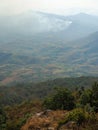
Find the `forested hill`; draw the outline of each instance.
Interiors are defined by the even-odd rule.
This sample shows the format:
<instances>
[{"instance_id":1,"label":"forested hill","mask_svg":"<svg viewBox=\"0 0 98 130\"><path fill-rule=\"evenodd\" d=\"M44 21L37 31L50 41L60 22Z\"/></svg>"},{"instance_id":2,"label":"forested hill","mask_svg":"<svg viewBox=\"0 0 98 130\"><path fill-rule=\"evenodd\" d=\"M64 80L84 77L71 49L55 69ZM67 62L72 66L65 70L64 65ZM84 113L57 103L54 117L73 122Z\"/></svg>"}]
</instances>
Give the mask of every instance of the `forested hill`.
<instances>
[{"instance_id":1,"label":"forested hill","mask_svg":"<svg viewBox=\"0 0 98 130\"><path fill-rule=\"evenodd\" d=\"M48 95L54 92L55 90L55 88L59 87L63 87L68 88L72 90L76 89L87 88L91 87L93 83L98 81L98 77L80 77L76 78L61 78L53 80L49 80L45 82L35 83L37 84L31 83L25 83L17 84L13 86L1 86L0 89L0 103L3 104L7 105L10 104L16 104L21 102L25 100L36 99L40 98L41 99L42 99Z\"/></svg>"},{"instance_id":2,"label":"forested hill","mask_svg":"<svg viewBox=\"0 0 98 130\"><path fill-rule=\"evenodd\" d=\"M12 87L1 87L2 91L0 90L2 98L1 101L5 104L15 104L13 105L5 106L0 106L0 130L53 130L98 130L98 82L95 82L98 78L85 77L81 77L79 78L72 78L58 79L37 84L28 84L23 85L23 84ZM90 87L91 85L91 88L85 88L89 86ZM58 85L60 87L55 87ZM5 89L5 93L3 93L4 91ZM69 85L69 88L65 88L68 87ZM93 84L91 83L94 82ZM15 95L10 95L13 94Z\"/></svg>"}]
</instances>

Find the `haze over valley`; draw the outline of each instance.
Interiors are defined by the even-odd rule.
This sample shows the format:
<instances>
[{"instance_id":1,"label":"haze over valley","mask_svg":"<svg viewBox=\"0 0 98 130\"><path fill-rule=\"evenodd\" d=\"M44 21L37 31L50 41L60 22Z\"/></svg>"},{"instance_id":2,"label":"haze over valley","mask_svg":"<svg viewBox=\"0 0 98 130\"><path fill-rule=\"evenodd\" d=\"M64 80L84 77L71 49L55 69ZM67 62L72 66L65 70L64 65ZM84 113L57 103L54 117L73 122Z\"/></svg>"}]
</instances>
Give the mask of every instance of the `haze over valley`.
<instances>
[{"instance_id":1,"label":"haze over valley","mask_svg":"<svg viewBox=\"0 0 98 130\"><path fill-rule=\"evenodd\" d=\"M61 77L94 76L98 76L98 51L97 53L98 47L98 16L81 13L67 16L48 13L36 11L29 11L27 12L16 15L6 16L0 16L0 84L6 84L18 82L24 82L28 81L32 82L42 81L56 78Z\"/></svg>"}]
</instances>

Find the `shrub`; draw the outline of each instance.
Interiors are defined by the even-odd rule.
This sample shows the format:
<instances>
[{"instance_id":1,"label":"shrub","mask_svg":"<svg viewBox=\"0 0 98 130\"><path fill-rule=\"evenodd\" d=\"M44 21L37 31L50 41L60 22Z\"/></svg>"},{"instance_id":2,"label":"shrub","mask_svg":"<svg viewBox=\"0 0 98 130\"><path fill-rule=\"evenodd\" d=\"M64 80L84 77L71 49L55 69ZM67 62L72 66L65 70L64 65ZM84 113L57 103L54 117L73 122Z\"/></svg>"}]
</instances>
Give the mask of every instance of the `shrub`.
<instances>
[{"instance_id":1,"label":"shrub","mask_svg":"<svg viewBox=\"0 0 98 130\"><path fill-rule=\"evenodd\" d=\"M55 94L50 97L45 99L43 104L46 108L56 110L56 109L69 110L73 109L75 107L74 98L72 95L72 93L67 89L63 88L61 89L57 89Z\"/></svg>"},{"instance_id":2,"label":"shrub","mask_svg":"<svg viewBox=\"0 0 98 130\"><path fill-rule=\"evenodd\" d=\"M6 115L2 108L0 106L0 130L7 128L6 127Z\"/></svg>"},{"instance_id":3,"label":"shrub","mask_svg":"<svg viewBox=\"0 0 98 130\"><path fill-rule=\"evenodd\" d=\"M82 109L75 109L70 112L68 114L65 118L65 119L60 121L59 124L60 125L66 124L67 122L72 121L74 121L79 127L86 119L85 114Z\"/></svg>"},{"instance_id":4,"label":"shrub","mask_svg":"<svg viewBox=\"0 0 98 130\"><path fill-rule=\"evenodd\" d=\"M96 126L96 122L98 122L96 116L94 112L88 112L81 108L77 108L75 109L74 109L68 113L64 119L59 122L59 127L57 128L59 128L63 125L68 124L66 123L73 122L75 124L76 124L77 127L81 127L82 129L82 126L84 130L84 126L86 128L92 127L94 123Z\"/></svg>"}]
</instances>

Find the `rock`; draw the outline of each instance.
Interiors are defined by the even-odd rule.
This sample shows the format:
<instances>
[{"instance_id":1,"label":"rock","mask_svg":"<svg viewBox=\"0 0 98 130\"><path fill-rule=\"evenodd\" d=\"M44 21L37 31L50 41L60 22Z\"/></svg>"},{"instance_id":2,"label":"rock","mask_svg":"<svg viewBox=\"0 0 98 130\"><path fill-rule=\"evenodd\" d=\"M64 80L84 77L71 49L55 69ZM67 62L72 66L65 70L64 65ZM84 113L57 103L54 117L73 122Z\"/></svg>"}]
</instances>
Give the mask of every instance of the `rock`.
<instances>
[{"instance_id":1,"label":"rock","mask_svg":"<svg viewBox=\"0 0 98 130\"><path fill-rule=\"evenodd\" d=\"M77 130L77 126L76 122L72 121L69 121L69 122L63 125L60 129L61 130Z\"/></svg>"},{"instance_id":2,"label":"rock","mask_svg":"<svg viewBox=\"0 0 98 130\"><path fill-rule=\"evenodd\" d=\"M36 115L34 115L39 117L44 114L42 113L44 112L39 112L41 113L36 113Z\"/></svg>"},{"instance_id":3,"label":"rock","mask_svg":"<svg viewBox=\"0 0 98 130\"><path fill-rule=\"evenodd\" d=\"M52 127L50 127L46 130L56 130Z\"/></svg>"},{"instance_id":4,"label":"rock","mask_svg":"<svg viewBox=\"0 0 98 130\"><path fill-rule=\"evenodd\" d=\"M68 128L72 128L78 125L76 125L76 122L72 121L68 121L70 122L66 123L66 127Z\"/></svg>"},{"instance_id":5,"label":"rock","mask_svg":"<svg viewBox=\"0 0 98 130\"><path fill-rule=\"evenodd\" d=\"M39 117L47 115L50 111L51 113L51 110L46 110L44 111L39 113L35 113L37 114L35 115Z\"/></svg>"}]
</instances>

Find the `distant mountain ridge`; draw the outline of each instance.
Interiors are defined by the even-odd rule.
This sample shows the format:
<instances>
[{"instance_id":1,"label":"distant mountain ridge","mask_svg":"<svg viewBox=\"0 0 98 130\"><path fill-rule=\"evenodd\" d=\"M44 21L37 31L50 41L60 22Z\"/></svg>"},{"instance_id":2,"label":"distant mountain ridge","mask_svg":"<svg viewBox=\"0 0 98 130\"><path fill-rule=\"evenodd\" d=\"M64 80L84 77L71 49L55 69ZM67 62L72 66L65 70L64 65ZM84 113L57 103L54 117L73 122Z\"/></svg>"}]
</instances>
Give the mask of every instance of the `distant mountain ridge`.
<instances>
[{"instance_id":1,"label":"distant mountain ridge","mask_svg":"<svg viewBox=\"0 0 98 130\"><path fill-rule=\"evenodd\" d=\"M35 12L31 11L31 12L24 13L19 15L6 17L1 17L0 20L0 38L2 39L3 36L3 39L5 35L5 38L10 37L17 37L19 34L22 40L24 37L25 36L31 36L40 33L48 32L46 33L52 33L53 36L58 35L59 37L64 39L65 38L68 40L74 40L79 38L82 37L86 36L98 30L98 24L97 26L98 21L98 17L97 16L93 16L86 14L81 13L76 15L70 16L63 16L59 15L51 14L40 12ZM44 33L43 36L45 35Z\"/></svg>"}]
</instances>

